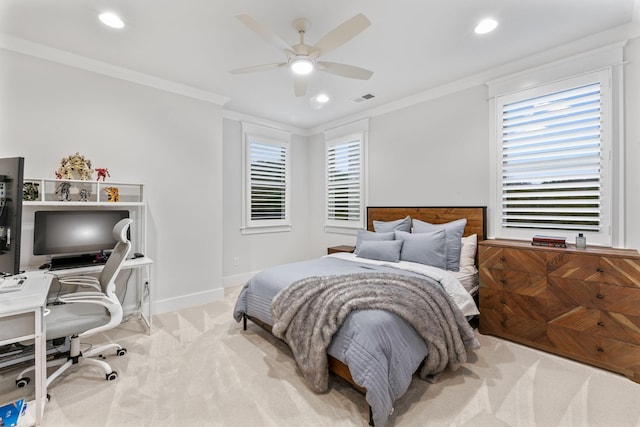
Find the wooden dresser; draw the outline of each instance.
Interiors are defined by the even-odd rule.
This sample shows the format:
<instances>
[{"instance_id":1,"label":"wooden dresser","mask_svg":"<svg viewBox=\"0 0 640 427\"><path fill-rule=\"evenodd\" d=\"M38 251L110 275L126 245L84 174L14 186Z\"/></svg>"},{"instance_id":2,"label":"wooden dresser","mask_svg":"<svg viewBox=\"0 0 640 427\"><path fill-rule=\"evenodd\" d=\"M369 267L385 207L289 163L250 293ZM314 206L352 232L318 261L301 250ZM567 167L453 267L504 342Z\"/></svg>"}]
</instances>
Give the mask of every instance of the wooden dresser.
<instances>
[{"instance_id":1,"label":"wooden dresser","mask_svg":"<svg viewBox=\"0 0 640 427\"><path fill-rule=\"evenodd\" d=\"M640 382L640 254L635 250L589 247L579 250L572 246L567 248L553 248L533 246L528 242L504 240L486 240L479 243L480 288L479 293L480 317L479 332L493 335L623 374L636 382Z\"/></svg>"}]
</instances>

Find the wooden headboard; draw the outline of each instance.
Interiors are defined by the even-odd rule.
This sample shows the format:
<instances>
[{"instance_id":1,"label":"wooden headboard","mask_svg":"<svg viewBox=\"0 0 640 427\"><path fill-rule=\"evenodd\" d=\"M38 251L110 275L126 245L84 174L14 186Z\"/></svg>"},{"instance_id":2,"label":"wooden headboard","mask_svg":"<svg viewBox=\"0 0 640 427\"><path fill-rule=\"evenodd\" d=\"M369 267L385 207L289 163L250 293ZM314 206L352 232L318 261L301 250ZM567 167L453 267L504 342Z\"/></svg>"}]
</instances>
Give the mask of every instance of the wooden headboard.
<instances>
[{"instance_id":1,"label":"wooden headboard","mask_svg":"<svg viewBox=\"0 0 640 427\"><path fill-rule=\"evenodd\" d=\"M408 215L413 218L433 224L445 223L459 219L466 218L467 222L463 236L477 234L479 242L484 240L487 232L486 225L486 207L476 207L457 206L453 207L367 207L367 229L373 232L373 221L391 221L403 218Z\"/></svg>"}]
</instances>

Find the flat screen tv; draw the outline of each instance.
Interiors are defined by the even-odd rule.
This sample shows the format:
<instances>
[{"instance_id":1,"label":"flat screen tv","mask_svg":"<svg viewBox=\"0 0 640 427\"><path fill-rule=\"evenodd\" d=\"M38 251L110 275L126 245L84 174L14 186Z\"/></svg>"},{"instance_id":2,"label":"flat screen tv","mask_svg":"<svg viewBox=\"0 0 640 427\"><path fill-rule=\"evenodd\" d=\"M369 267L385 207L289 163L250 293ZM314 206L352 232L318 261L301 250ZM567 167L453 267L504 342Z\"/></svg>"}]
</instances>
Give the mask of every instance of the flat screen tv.
<instances>
[{"instance_id":1,"label":"flat screen tv","mask_svg":"<svg viewBox=\"0 0 640 427\"><path fill-rule=\"evenodd\" d=\"M4 158L0 159L0 276L15 275L20 273L20 251L22 216L23 177L24 167L24 158L18 157L16 158Z\"/></svg>"},{"instance_id":2,"label":"flat screen tv","mask_svg":"<svg viewBox=\"0 0 640 427\"><path fill-rule=\"evenodd\" d=\"M104 251L109 251L114 248L116 241L113 237L112 232L114 225L122 219L129 217L129 210L91 210L77 209L75 210L65 210L35 211L34 216L34 238L33 251L34 255L67 256L94 254L98 254Z\"/></svg>"}]
</instances>

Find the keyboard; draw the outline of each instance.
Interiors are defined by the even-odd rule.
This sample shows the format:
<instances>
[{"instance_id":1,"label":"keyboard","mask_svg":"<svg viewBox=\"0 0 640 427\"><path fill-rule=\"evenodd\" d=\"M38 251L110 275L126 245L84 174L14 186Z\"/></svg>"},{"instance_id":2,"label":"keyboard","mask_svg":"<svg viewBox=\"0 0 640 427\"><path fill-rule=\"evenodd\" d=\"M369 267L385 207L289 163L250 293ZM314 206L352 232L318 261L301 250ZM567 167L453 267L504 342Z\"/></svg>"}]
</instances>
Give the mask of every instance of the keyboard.
<instances>
[{"instance_id":1,"label":"keyboard","mask_svg":"<svg viewBox=\"0 0 640 427\"><path fill-rule=\"evenodd\" d=\"M21 290L26 283L26 277L22 276L8 276L10 277L0 278L0 293L11 292L17 291Z\"/></svg>"}]
</instances>

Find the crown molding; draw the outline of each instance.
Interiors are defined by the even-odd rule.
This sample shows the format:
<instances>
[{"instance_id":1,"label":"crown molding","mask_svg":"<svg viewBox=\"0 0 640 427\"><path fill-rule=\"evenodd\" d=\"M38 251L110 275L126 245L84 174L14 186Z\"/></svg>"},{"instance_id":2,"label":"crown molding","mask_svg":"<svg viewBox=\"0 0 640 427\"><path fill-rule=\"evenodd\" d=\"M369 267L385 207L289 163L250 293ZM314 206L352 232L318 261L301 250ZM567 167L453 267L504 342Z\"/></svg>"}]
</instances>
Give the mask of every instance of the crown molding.
<instances>
[{"instance_id":1,"label":"crown molding","mask_svg":"<svg viewBox=\"0 0 640 427\"><path fill-rule=\"evenodd\" d=\"M280 130L287 131L293 134L303 136L309 136L314 135L309 132L309 129L305 129L274 121L232 110L227 109L223 109L222 114L222 118L242 122L249 122L263 126Z\"/></svg>"},{"instance_id":2,"label":"crown molding","mask_svg":"<svg viewBox=\"0 0 640 427\"><path fill-rule=\"evenodd\" d=\"M114 65L73 53L12 36L5 33L0 33L0 49L11 51L50 61L126 81L180 95L221 106L227 103L230 98L193 87Z\"/></svg>"},{"instance_id":3,"label":"crown molding","mask_svg":"<svg viewBox=\"0 0 640 427\"><path fill-rule=\"evenodd\" d=\"M496 80L509 75L525 71L532 68L544 66L553 62L564 60L568 57L586 55L595 50L607 49L613 46L624 46L629 40L640 36L640 24L632 23L613 28L539 53L530 55L497 67L483 71L462 79L440 85L419 93L346 117L331 122L325 123L308 130L309 135L322 134L327 129L336 127L342 124L369 117L374 117L389 113L429 101L483 84L489 81ZM639 4L640 0L636 0Z\"/></svg>"}]
</instances>

